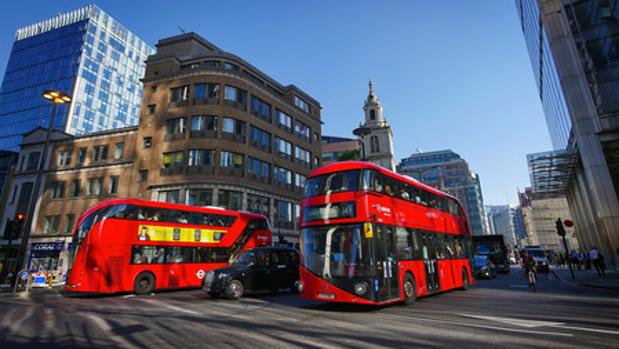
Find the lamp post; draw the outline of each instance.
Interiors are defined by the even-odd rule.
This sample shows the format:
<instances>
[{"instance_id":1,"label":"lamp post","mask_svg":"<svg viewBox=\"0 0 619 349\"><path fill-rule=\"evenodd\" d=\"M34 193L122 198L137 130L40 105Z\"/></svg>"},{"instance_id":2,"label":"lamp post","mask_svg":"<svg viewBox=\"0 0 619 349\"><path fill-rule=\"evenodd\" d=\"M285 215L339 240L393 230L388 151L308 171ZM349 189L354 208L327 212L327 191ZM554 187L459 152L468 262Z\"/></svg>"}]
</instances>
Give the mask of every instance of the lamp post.
<instances>
[{"instance_id":1,"label":"lamp post","mask_svg":"<svg viewBox=\"0 0 619 349\"><path fill-rule=\"evenodd\" d=\"M29 238L32 225L34 212L36 208L36 204L38 200L38 194L44 172L47 159L47 155L49 148L56 113L59 104L64 104L72 102L72 97L58 90L47 90L43 93L42 97L53 104L53 106L49 122L46 132L45 140L39 161L38 168L30 200L26 214L26 221L22 232L21 240L21 244L18 256L17 262L14 267L14 282L17 282L16 274L20 269L24 262Z\"/></svg>"},{"instance_id":2,"label":"lamp post","mask_svg":"<svg viewBox=\"0 0 619 349\"><path fill-rule=\"evenodd\" d=\"M359 126L359 127L353 130L353 134L359 137L361 141L361 159L362 161L366 161L365 147L364 138L365 136L370 134L371 133L371 129L367 127Z\"/></svg>"}]
</instances>

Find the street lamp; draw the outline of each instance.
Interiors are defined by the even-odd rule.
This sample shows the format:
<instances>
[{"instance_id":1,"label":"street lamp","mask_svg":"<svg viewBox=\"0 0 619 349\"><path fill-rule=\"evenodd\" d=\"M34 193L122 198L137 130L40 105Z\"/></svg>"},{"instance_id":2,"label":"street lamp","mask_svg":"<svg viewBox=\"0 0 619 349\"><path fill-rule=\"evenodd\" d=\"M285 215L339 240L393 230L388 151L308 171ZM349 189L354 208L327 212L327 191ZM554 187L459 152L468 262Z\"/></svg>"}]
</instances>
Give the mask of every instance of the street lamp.
<instances>
[{"instance_id":1,"label":"street lamp","mask_svg":"<svg viewBox=\"0 0 619 349\"><path fill-rule=\"evenodd\" d=\"M31 199L25 216L26 220L22 233L20 250L17 261L14 267L14 282L17 282L18 278L16 277L19 271L24 262L28 242L37 201L37 197L41 183L45 167L46 159L49 148L56 113L59 104L66 104L72 102L72 97L58 90L46 90L42 95L42 97L53 104L53 106L49 122L46 132L45 140L39 161L37 174L31 195Z\"/></svg>"},{"instance_id":2,"label":"street lamp","mask_svg":"<svg viewBox=\"0 0 619 349\"><path fill-rule=\"evenodd\" d=\"M364 161L366 160L365 151L364 137L370 134L371 132L371 128L361 126L353 130L353 134L357 136L361 139L361 148L362 152L361 156L361 160Z\"/></svg>"}]
</instances>

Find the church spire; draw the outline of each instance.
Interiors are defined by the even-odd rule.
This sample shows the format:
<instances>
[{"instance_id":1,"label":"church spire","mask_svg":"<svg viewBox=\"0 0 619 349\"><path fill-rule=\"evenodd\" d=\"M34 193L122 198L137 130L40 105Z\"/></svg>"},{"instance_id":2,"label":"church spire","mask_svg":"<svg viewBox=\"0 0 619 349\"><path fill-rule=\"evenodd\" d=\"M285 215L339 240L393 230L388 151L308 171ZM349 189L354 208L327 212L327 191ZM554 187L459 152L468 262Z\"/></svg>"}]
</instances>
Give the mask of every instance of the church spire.
<instances>
[{"instance_id":1,"label":"church spire","mask_svg":"<svg viewBox=\"0 0 619 349\"><path fill-rule=\"evenodd\" d=\"M369 79L369 92L368 97L366 101L366 103L375 103L379 100L378 99L375 94L374 89L374 85L372 79Z\"/></svg>"}]
</instances>

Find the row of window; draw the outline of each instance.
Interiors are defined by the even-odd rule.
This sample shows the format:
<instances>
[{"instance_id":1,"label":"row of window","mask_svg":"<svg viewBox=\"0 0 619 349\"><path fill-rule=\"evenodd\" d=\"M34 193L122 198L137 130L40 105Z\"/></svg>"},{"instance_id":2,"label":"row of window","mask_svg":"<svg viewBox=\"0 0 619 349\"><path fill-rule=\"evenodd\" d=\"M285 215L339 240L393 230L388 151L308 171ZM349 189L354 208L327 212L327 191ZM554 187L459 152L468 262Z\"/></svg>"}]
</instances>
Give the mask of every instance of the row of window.
<instances>
[{"instance_id":1,"label":"row of window","mask_svg":"<svg viewBox=\"0 0 619 349\"><path fill-rule=\"evenodd\" d=\"M105 207L103 212L100 213L102 217L109 218L146 221L200 225L223 227L231 227L236 220L236 217L230 215L179 210L142 206L121 204Z\"/></svg>"},{"instance_id":2,"label":"row of window","mask_svg":"<svg viewBox=\"0 0 619 349\"><path fill-rule=\"evenodd\" d=\"M85 196L97 196L101 195L104 183L104 177L88 178L87 181L85 191ZM66 193L66 181L52 181L49 190L51 199L60 199L65 197ZM82 191L80 179L76 179L69 182L69 197L76 197L80 196ZM114 195L118 193L119 180L120 176L110 176L108 181L107 194Z\"/></svg>"},{"instance_id":3,"label":"row of window","mask_svg":"<svg viewBox=\"0 0 619 349\"><path fill-rule=\"evenodd\" d=\"M393 241L397 255L399 260L424 259L435 259L470 258L472 249L471 240L465 236L433 232L396 226L377 225L377 229L382 229L384 232L393 234Z\"/></svg>"},{"instance_id":4,"label":"row of window","mask_svg":"<svg viewBox=\"0 0 619 349\"><path fill-rule=\"evenodd\" d=\"M271 208L271 199L267 197L255 194L248 193L246 197L245 208L243 205L243 192L239 191L231 190L218 189L217 196L217 203L214 199L214 190L209 188L190 188L185 191L186 198L182 201L180 189L159 191L158 196L158 201L172 203L184 203L195 206L208 206L215 205L230 210L246 210L250 212L262 214L270 218ZM275 227L291 228L294 223L298 222L300 213L300 206L291 202L280 200L274 200L275 212Z\"/></svg>"},{"instance_id":5,"label":"row of window","mask_svg":"<svg viewBox=\"0 0 619 349\"><path fill-rule=\"evenodd\" d=\"M229 248L194 247L160 246L156 246L134 245L132 249L132 264L166 264L189 263L228 263L230 256Z\"/></svg>"},{"instance_id":6,"label":"row of window","mask_svg":"<svg viewBox=\"0 0 619 349\"><path fill-rule=\"evenodd\" d=\"M270 123L275 116L276 125L281 127L292 133L294 131L297 135L310 141L311 128L299 120L295 120L295 125L293 129L292 117L256 96L251 95L250 99L249 108L250 113ZM209 83L194 84L194 104L217 104L220 92L220 85ZM247 91L233 86L224 85L224 104L235 107L243 110L247 110ZM189 104L190 94L190 84L170 89L170 103L179 106ZM309 113L309 104L301 98L295 96L294 105L301 110ZM152 104L148 106L149 114L154 114L156 109L156 105Z\"/></svg>"},{"instance_id":7,"label":"row of window","mask_svg":"<svg viewBox=\"0 0 619 349\"><path fill-rule=\"evenodd\" d=\"M67 214L65 220L62 230L59 230L60 224L61 215L49 215L44 217L42 234L52 235L63 234L67 235L71 234L75 223L75 214Z\"/></svg>"},{"instance_id":8,"label":"row of window","mask_svg":"<svg viewBox=\"0 0 619 349\"><path fill-rule=\"evenodd\" d=\"M77 152L72 149L61 150L57 152L57 160L56 165L59 167L68 167L73 165L73 160L74 152L76 155L76 165L81 166L85 164L88 152L88 147L82 147L77 150ZM110 155L109 152L109 145L106 144L102 145L97 145L93 146L90 159L91 163L95 163L108 160ZM21 171L26 171L35 170L38 165L40 157L40 152L33 152L28 155L27 161L22 161L21 167ZM124 142L119 142L114 144L113 154L111 154L111 160L122 160L124 155Z\"/></svg>"}]
</instances>

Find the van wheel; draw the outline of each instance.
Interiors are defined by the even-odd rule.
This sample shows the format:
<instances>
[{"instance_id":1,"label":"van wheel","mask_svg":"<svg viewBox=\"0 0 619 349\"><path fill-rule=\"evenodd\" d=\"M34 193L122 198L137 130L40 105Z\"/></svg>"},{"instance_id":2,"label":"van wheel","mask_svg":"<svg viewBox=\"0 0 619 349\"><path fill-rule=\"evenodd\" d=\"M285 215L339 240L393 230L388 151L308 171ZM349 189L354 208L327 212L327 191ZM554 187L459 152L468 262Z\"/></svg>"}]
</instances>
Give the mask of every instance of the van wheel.
<instances>
[{"instance_id":1,"label":"van wheel","mask_svg":"<svg viewBox=\"0 0 619 349\"><path fill-rule=\"evenodd\" d=\"M155 278L153 274L149 272L141 272L136 278L134 282L134 293L138 295L143 295L152 293L155 287Z\"/></svg>"},{"instance_id":2,"label":"van wheel","mask_svg":"<svg viewBox=\"0 0 619 349\"><path fill-rule=\"evenodd\" d=\"M417 299L416 292L416 286L413 276L408 273L407 273L404 279L403 288L403 293L404 297L403 304L408 306L413 304L416 300Z\"/></svg>"},{"instance_id":3,"label":"van wheel","mask_svg":"<svg viewBox=\"0 0 619 349\"><path fill-rule=\"evenodd\" d=\"M462 287L459 289L463 290L467 290L469 287L469 279L467 271L464 269L463 268L462 275Z\"/></svg>"},{"instance_id":4,"label":"van wheel","mask_svg":"<svg viewBox=\"0 0 619 349\"><path fill-rule=\"evenodd\" d=\"M244 292L244 288L241 282L237 280L232 280L227 284L225 292L226 299L227 298L231 300L238 300L242 296Z\"/></svg>"}]
</instances>

